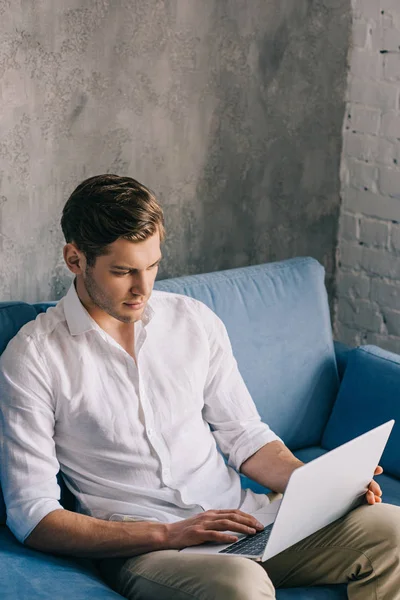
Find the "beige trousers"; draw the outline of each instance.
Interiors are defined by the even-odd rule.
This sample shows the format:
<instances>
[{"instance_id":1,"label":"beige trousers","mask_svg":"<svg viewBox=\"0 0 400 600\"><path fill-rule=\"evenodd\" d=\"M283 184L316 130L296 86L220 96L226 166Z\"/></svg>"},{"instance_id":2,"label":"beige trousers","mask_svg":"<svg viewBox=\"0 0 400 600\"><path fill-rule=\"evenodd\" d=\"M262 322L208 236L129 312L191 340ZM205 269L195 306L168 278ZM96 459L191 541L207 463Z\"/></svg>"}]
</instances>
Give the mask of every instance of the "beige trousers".
<instances>
[{"instance_id":1,"label":"beige trousers","mask_svg":"<svg viewBox=\"0 0 400 600\"><path fill-rule=\"evenodd\" d=\"M222 555L207 555L183 554L175 550L156 551L126 559L105 559L98 561L98 567L106 582L116 591L130 600L264 600L275 599L275 588L309 586L343 583L347 584L348 598L352 600L400 600L400 507L389 504L380 503L373 505L361 505L345 516L263 563L258 563L246 558Z\"/></svg>"}]
</instances>

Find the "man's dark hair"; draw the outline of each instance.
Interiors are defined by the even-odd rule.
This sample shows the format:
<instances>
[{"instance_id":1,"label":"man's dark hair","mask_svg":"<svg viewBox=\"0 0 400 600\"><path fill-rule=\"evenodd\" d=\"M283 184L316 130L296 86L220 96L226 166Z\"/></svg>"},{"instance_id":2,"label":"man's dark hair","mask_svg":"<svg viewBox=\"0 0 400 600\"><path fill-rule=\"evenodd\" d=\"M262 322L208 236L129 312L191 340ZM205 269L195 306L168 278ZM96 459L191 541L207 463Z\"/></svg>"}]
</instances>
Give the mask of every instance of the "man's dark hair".
<instances>
[{"instance_id":1,"label":"man's dark hair","mask_svg":"<svg viewBox=\"0 0 400 600\"><path fill-rule=\"evenodd\" d=\"M120 238L135 242L143 241L155 234L158 228L162 242L165 236L163 212L154 195L149 189L132 178L119 176L111 174L105 174L92 177L84 181L74 190L64 206L61 221L62 230L67 243L74 242L85 255L89 267L94 266L97 257L108 253L108 245Z\"/></svg>"}]
</instances>

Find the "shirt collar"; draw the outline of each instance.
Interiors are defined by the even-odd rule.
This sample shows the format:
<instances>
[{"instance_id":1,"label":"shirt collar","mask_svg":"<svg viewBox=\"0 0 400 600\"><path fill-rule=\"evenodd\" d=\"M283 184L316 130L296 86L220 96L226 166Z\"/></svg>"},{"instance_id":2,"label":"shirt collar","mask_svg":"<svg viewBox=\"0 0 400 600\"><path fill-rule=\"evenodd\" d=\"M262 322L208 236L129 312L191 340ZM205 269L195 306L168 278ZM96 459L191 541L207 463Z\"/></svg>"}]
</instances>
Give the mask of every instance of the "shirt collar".
<instances>
[{"instance_id":1,"label":"shirt collar","mask_svg":"<svg viewBox=\"0 0 400 600\"><path fill-rule=\"evenodd\" d=\"M90 315L81 302L76 291L75 284L74 286L75 278L63 300L64 313L71 335L78 335L93 329L99 329L98 325ZM140 320L145 328L154 315L154 310L150 305L148 300Z\"/></svg>"}]
</instances>

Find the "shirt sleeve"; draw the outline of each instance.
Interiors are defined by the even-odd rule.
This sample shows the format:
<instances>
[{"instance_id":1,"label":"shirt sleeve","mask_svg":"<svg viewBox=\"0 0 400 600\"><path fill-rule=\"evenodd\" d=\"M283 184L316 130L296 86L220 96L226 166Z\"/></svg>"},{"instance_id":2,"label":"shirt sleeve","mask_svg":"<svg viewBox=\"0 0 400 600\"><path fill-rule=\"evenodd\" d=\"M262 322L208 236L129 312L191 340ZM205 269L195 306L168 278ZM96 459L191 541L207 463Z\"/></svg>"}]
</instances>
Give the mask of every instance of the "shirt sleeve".
<instances>
[{"instance_id":1,"label":"shirt sleeve","mask_svg":"<svg viewBox=\"0 0 400 600\"><path fill-rule=\"evenodd\" d=\"M56 477L59 470L59 464L56 457L54 438L55 418L54 396L48 372L32 337L20 333L9 343L0 360L0 465L1 481L7 512L7 524L18 540L23 542L40 521L53 510L64 508L59 504L60 490Z\"/></svg>"},{"instance_id":2,"label":"shirt sleeve","mask_svg":"<svg viewBox=\"0 0 400 600\"><path fill-rule=\"evenodd\" d=\"M233 354L231 345L225 325L219 317L204 304L201 309L203 323L207 331L210 349L209 369L204 391L204 402L203 415L206 421L212 426L213 434L221 450L228 457L228 464L239 471L242 463L266 444L274 440L283 441L270 428L267 424L263 423L252 398L239 371L236 359Z\"/></svg>"}]
</instances>

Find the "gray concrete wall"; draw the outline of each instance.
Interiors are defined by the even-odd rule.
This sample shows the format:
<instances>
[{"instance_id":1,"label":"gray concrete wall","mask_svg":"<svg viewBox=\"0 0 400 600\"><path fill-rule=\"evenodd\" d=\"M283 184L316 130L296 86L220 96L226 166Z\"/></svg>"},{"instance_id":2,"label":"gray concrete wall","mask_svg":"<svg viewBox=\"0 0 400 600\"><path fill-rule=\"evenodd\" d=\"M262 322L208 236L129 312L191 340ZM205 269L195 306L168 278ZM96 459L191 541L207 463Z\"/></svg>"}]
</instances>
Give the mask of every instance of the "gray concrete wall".
<instances>
[{"instance_id":1,"label":"gray concrete wall","mask_svg":"<svg viewBox=\"0 0 400 600\"><path fill-rule=\"evenodd\" d=\"M160 278L248 265L300 255L313 255L327 267L327 287L332 291L339 204L339 168L350 19L350 0L119 0L0 0L0 300L19 299L30 301L60 298L71 281L60 257L63 241L59 225L60 212L70 192L83 178L104 172L132 175L156 191L164 207L168 232Z\"/></svg>"}]
</instances>

